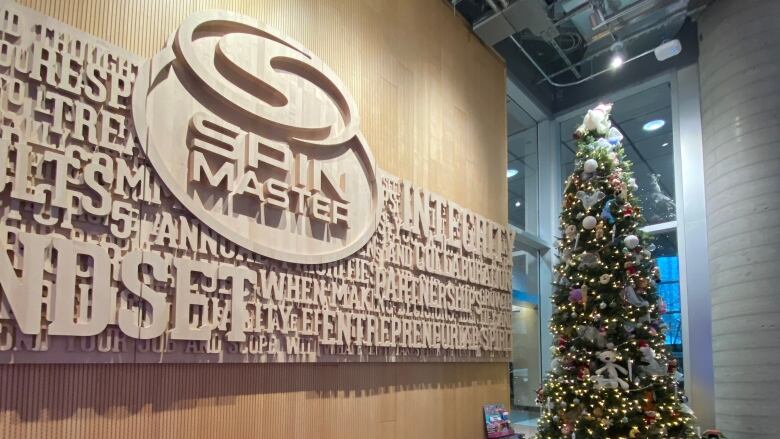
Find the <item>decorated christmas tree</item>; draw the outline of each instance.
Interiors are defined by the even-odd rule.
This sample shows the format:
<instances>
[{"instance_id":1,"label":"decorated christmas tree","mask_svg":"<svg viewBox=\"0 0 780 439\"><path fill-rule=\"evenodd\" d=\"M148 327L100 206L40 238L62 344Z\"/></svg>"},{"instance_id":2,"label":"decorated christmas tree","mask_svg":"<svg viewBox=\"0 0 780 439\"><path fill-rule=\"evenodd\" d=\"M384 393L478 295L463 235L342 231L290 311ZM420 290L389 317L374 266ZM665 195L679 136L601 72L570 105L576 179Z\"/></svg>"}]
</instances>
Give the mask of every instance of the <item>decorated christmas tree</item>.
<instances>
[{"instance_id":1,"label":"decorated christmas tree","mask_svg":"<svg viewBox=\"0 0 780 439\"><path fill-rule=\"evenodd\" d=\"M555 269L553 297L554 310L549 326L553 336L552 364L537 398L543 412L538 424L538 439L654 438L695 438L694 415L684 403L677 385L679 374L676 361L667 351L664 344L666 328L661 317L665 311L665 304L655 291L660 273L651 255L654 248L648 236L640 231L643 219L634 193L637 187L621 144L623 136L609 121L611 105L601 105L587 112L582 125L574 133L577 144L574 173L566 179L560 221L563 237L557 242L559 262Z\"/></svg>"}]
</instances>

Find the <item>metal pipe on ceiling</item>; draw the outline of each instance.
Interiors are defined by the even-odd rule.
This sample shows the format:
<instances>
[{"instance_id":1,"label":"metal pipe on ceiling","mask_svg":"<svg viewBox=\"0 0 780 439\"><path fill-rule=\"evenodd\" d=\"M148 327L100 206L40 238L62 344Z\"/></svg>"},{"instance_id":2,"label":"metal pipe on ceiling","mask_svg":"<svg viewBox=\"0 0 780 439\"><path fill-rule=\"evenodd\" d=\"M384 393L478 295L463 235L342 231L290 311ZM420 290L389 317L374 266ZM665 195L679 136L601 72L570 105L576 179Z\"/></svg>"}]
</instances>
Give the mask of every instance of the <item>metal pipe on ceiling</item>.
<instances>
[{"instance_id":1,"label":"metal pipe on ceiling","mask_svg":"<svg viewBox=\"0 0 780 439\"><path fill-rule=\"evenodd\" d=\"M666 22L683 14L687 16L691 16L696 14L705 8L705 6L701 6L690 11L683 10L679 10L665 18L665 21L658 22L632 33L620 40L624 43L626 43L655 30L660 27L664 26ZM610 47L606 47L597 51L596 51L574 64L574 66L580 66L592 60L605 53L610 51ZM550 74L536 82L538 84L546 82L548 77L553 78L569 71L568 68L563 68Z\"/></svg>"},{"instance_id":2,"label":"metal pipe on ceiling","mask_svg":"<svg viewBox=\"0 0 780 439\"><path fill-rule=\"evenodd\" d=\"M501 12L501 11L495 3L494 0L485 0L485 3L489 5L494 12L500 14Z\"/></svg>"},{"instance_id":3,"label":"metal pipe on ceiling","mask_svg":"<svg viewBox=\"0 0 780 439\"><path fill-rule=\"evenodd\" d=\"M550 39L548 42L554 49L565 63L574 76L578 79L582 77L579 71L574 67L572 62L554 39ZM485 0L486 4L497 14L503 14L503 10L497 6L494 0ZM499 0L505 8L508 5L507 0ZM513 35L509 36L518 44ZM511 26L516 34L518 30ZM512 25L511 21L506 21L511 25ZM535 65L535 61L531 60L534 63Z\"/></svg>"},{"instance_id":4,"label":"metal pipe on ceiling","mask_svg":"<svg viewBox=\"0 0 780 439\"><path fill-rule=\"evenodd\" d=\"M630 25L630 21L624 25L618 25L610 28L592 36L590 40L585 43L586 48L609 36L612 36L613 40L615 39L614 32L618 32ZM685 7L679 9L672 12L664 18L657 27L660 27L667 23L672 17L676 17L680 14L685 12ZM660 22L656 22L653 26L659 23Z\"/></svg>"},{"instance_id":5,"label":"metal pipe on ceiling","mask_svg":"<svg viewBox=\"0 0 780 439\"><path fill-rule=\"evenodd\" d=\"M544 77L547 82L552 86L560 88L573 86L581 84L614 69L608 67L600 71L573 82L567 83L558 83L552 80L531 57L530 55L516 39L512 35L510 38L521 51ZM652 48L628 59L624 61L624 65L654 52L655 48Z\"/></svg>"},{"instance_id":6,"label":"metal pipe on ceiling","mask_svg":"<svg viewBox=\"0 0 780 439\"><path fill-rule=\"evenodd\" d=\"M579 72L565 53L554 39L550 39L549 44L555 49L558 54L564 61L568 65L567 70L572 72L577 79L581 78L581 74Z\"/></svg>"},{"instance_id":7,"label":"metal pipe on ceiling","mask_svg":"<svg viewBox=\"0 0 780 439\"><path fill-rule=\"evenodd\" d=\"M594 31L606 26L619 19L634 12L642 9L649 6L651 7L655 4L659 3L659 0L644 0L642 1L638 1L625 8L624 8L612 15L603 18L603 20L594 26L593 29Z\"/></svg>"},{"instance_id":8,"label":"metal pipe on ceiling","mask_svg":"<svg viewBox=\"0 0 780 439\"><path fill-rule=\"evenodd\" d=\"M585 2L578 6L561 17L553 22L554 25L557 26L573 18L581 13L592 9L592 6L590 2Z\"/></svg>"}]
</instances>

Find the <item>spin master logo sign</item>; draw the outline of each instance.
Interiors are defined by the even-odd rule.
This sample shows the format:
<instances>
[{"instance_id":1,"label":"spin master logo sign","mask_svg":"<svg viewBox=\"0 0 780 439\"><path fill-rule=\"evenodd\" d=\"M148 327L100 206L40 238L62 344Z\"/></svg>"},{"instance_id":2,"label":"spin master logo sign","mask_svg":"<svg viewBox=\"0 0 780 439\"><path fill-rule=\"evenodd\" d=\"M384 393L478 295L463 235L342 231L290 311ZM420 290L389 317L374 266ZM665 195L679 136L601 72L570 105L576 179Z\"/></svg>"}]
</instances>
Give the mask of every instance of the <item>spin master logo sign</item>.
<instances>
[{"instance_id":1,"label":"spin master logo sign","mask_svg":"<svg viewBox=\"0 0 780 439\"><path fill-rule=\"evenodd\" d=\"M142 147L162 181L182 205L206 225L242 247L279 260L298 263L324 263L341 259L355 252L366 243L376 229L380 199L375 165L370 149L359 131L359 117L355 102L341 81L323 62L295 42L276 33L248 17L221 12L203 12L188 17L159 53L141 67L132 96L132 114Z\"/></svg>"}]
</instances>

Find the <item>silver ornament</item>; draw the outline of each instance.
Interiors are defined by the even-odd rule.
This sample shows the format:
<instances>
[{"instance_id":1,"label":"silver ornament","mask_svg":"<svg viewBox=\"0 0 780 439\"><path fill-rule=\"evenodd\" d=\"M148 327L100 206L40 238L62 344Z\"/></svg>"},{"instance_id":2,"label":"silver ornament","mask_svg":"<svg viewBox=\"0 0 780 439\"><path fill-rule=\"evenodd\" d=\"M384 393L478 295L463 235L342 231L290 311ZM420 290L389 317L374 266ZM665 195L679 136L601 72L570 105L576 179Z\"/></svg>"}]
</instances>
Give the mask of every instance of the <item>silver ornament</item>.
<instances>
[{"instance_id":1,"label":"silver ornament","mask_svg":"<svg viewBox=\"0 0 780 439\"><path fill-rule=\"evenodd\" d=\"M585 161L583 167L584 172L588 173L592 173L596 171L598 168L598 161L595 161L597 160L591 158Z\"/></svg>"}]
</instances>

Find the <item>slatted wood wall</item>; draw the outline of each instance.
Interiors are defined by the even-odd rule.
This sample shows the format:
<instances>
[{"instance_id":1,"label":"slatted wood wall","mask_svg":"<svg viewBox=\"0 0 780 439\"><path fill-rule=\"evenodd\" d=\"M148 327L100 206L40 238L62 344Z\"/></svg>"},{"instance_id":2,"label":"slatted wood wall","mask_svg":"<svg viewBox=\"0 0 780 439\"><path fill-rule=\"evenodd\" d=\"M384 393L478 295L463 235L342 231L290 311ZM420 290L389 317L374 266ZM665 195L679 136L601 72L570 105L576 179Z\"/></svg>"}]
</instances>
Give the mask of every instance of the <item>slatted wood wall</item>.
<instances>
[{"instance_id":1,"label":"slatted wood wall","mask_svg":"<svg viewBox=\"0 0 780 439\"><path fill-rule=\"evenodd\" d=\"M226 365L45 365L1 366L0 371L0 438L186 438L190 439L227 438L482 438L481 403L491 401L507 401L508 386L506 365L459 364L243 365L227 364Z\"/></svg>"},{"instance_id":2,"label":"slatted wood wall","mask_svg":"<svg viewBox=\"0 0 780 439\"><path fill-rule=\"evenodd\" d=\"M503 170L506 165L506 129L504 64L472 34L463 20L442 0L17 0L22 4L147 58L159 50L167 38L190 13L201 10L228 10L258 18L299 42L316 54L337 73L355 97L361 117L361 128L382 169L421 185L490 218L507 222L506 180Z\"/></svg>"},{"instance_id":3,"label":"slatted wood wall","mask_svg":"<svg viewBox=\"0 0 780 439\"><path fill-rule=\"evenodd\" d=\"M355 97L362 118L361 127L382 169L408 179L495 220L506 223L506 145L504 65L472 35L460 18L440 0L26 0L20 3L146 57L154 53L185 16L196 10L217 9L236 11L267 22L318 54L340 76ZM480 410L484 402L508 402L508 365L496 364L175 365L32 365L0 366L0 438L215 438L483 438Z\"/></svg>"}]
</instances>

